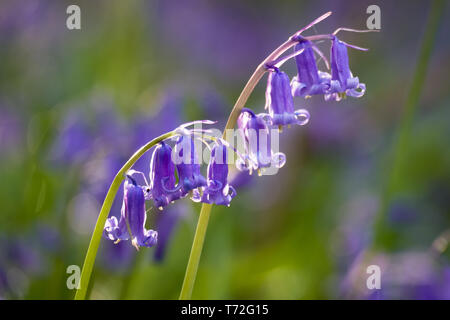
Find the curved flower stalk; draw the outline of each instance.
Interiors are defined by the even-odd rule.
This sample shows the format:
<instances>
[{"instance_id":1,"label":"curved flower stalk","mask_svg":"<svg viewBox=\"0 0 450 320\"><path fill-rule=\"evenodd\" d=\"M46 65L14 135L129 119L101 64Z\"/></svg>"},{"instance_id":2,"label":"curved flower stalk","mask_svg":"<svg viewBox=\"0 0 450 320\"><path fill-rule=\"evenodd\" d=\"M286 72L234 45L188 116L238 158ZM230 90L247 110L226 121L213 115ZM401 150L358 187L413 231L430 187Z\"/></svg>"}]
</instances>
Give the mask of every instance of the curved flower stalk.
<instances>
[{"instance_id":1,"label":"curved flower stalk","mask_svg":"<svg viewBox=\"0 0 450 320\"><path fill-rule=\"evenodd\" d=\"M158 241L154 251L153 258L155 262L159 263L163 261L167 252L169 248L171 239L176 228L180 221L184 220L192 211L192 207L183 202L179 202L172 206L165 207L164 214L159 214L156 220L156 228L158 231Z\"/></svg>"},{"instance_id":2,"label":"curved flower stalk","mask_svg":"<svg viewBox=\"0 0 450 320\"><path fill-rule=\"evenodd\" d=\"M176 141L173 149L170 145L169 139L161 141L155 146L150 164L149 183L146 178L145 173L131 169L126 173L127 179L124 186L124 199L120 220L113 216L106 221L104 234L107 238L115 242L132 239L132 244L138 249L140 245L149 247L155 245L157 240L157 231L145 231L145 200L151 200L154 207L162 211L166 207L177 200L190 194L193 201L229 206L232 198L236 195L234 188L227 183L228 172L228 149L234 150L242 162L245 158L223 139L209 135L211 130L200 128L188 128L193 125L215 123L207 120L184 123L176 129L171 140ZM202 176L200 163L195 152L197 139L206 144L211 152L211 160L208 167L208 179ZM136 181L135 176L143 178L144 184L139 186ZM213 148L209 146L209 141L213 141ZM140 225L141 229L134 225Z\"/></svg>"},{"instance_id":3,"label":"curved flower stalk","mask_svg":"<svg viewBox=\"0 0 450 320\"><path fill-rule=\"evenodd\" d=\"M227 182L230 163L229 150L234 151L238 159L236 165L239 170L260 171L268 167L267 162L281 168L285 162L285 154L273 152L269 133L271 128L294 124L305 125L309 119L309 112L303 109L295 110L291 82L288 75L279 69L284 62L295 57L298 63L299 76L296 80L304 82L309 94L331 94L326 86L319 90L315 86L321 87L320 76L315 65L312 41L324 39L335 39L335 35L321 35L302 38L301 33L330 15L330 11L297 32L265 59L258 67L246 85L229 116L223 137L219 138L211 135L212 131L196 127L197 124L215 124L208 120L191 122L180 126L176 129L151 141L135 153L117 174L106 197L99 216L83 267L81 286L76 295L77 299L84 299L103 228L106 237L115 242L130 239L135 247L156 245L157 231L145 229L145 200L151 200L154 207L162 210L171 203L190 194L193 201L203 202L181 292L180 299L188 299L191 295L198 267L212 204L229 206L236 193L235 189ZM265 108L269 113L256 114L251 109L243 108L250 94L266 72L269 72ZM332 59L332 70L331 81L338 76L345 80L351 78L349 71L341 72L341 68L348 57L340 45L333 42L335 55ZM203 177L195 153L195 143L198 139L206 144L211 152L208 166L207 179ZM115 194L126 174L127 178L124 188L124 203L119 222L115 216L106 221ZM245 144L245 155L241 154L226 141L228 129L233 129L237 121ZM131 169L132 165L147 151L155 145L150 167L149 184L145 174ZM139 186L134 178L135 173L141 175L145 183ZM281 57L288 49L298 46L293 54ZM346 82L345 92L353 89L351 80ZM176 141L173 149L169 144L169 139Z\"/></svg>"},{"instance_id":4,"label":"curved flower stalk","mask_svg":"<svg viewBox=\"0 0 450 320\"><path fill-rule=\"evenodd\" d=\"M126 173L139 158L147 151L159 142L172 137L176 134L173 130L150 141L139 149L135 153L123 166L115 176L107 193L99 214L89 245L86 256L84 261L80 280L77 292L74 299L81 300L85 298L96 256L105 225L110 210L117 192L123 180Z\"/></svg>"},{"instance_id":5,"label":"curved flower stalk","mask_svg":"<svg viewBox=\"0 0 450 320\"><path fill-rule=\"evenodd\" d=\"M271 71L272 79L268 80L269 86L273 80L275 85L267 89L266 94L269 98L266 106L270 113L271 124L282 126L291 123L298 123L299 119L303 119L306 124L310 115L306 112L295 113L286 89L291 89L285 85L286 80L284 75L279 74L273 79L273 74L278 74L277 69L279 66L281 55L294 46L302 39L306 41L313 41L327 39L331 39L331 35L317 35L308 37L300 38L302 33L324 19L332 13L328 12L301 29L274 51L258 66L253 74L248 81L236 102L226 124L224 138L226 138L227 133L227 129L233 129L250 95L267 70ZM196 231L180 295L180 299L190 299L192 293L205 236L211 210L211 204L203 204L201 209ZM305 48L303 48L287 58L303 54ZM272 92L276 86L276 92ZM343 29L337 29L336 32ZM286 60L282 58L281 61Z\"/></svg>"}]
</instances>

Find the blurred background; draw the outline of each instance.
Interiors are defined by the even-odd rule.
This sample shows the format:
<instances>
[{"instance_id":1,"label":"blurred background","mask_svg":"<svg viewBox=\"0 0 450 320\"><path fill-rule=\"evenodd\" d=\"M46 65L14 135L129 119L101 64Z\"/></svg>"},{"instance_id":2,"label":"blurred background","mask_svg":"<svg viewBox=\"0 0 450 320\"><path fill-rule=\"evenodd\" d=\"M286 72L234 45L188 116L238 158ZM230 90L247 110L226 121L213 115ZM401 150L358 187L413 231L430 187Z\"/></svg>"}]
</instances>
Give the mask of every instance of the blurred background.
<instances>
[{"instance_id":1,"label":"blurred background","mask_svg":"<svg viewBox=\"0 0 450 320\"><path fill-rule=\"evenodd\" d=\"M68 265L82 265L100 206L114 175L135 150L150 139L185 122L200 119L219 120L217 127L222 129L234 103L256 66L291 34L330 9L333 15L304 34L330 33L340 26L366 29L367 9L374 1L199 1L87 1L1 0L0 7L0 299L72 299L75 292L66 287ZM287 163L276 176L250 177L241 174L230 178L238 193L230 208L213 207L193 298L203 299L450 299L450 250L445 250L450 236L450 96L448 71L450 67L449 5L443 11L423 83L413 91L421 94L416 108L406 106L430 10L430 1L377 1L381 9L381 33L341 33L341 40L370 49L367 53L349 49L350 68L368 88L362 99L348 98L340 102L325 102L321 96L295 100L296 108L307 108L312 116L308 125L284 130L280 150L286 153ZM116 245L102 238L89 292L91 299L178 299L200 206L184 198L161 213L150 211L147 227L160 231L158 247L136 251L127 241ZM66 7L74 3L81 7L81 30L66 29ZM375 264L381 267L381 290L366 289L366 267ZM265 77L251 96L247 106L261 113L264 107ZM123 191L119 191L110 214L119 216ZM150 152L136 164L136 169L148 172ZM297 72L293 61L283 65L290 77ZM329 42L318 45L329 56Z\"/></svg>"}]
</instances>

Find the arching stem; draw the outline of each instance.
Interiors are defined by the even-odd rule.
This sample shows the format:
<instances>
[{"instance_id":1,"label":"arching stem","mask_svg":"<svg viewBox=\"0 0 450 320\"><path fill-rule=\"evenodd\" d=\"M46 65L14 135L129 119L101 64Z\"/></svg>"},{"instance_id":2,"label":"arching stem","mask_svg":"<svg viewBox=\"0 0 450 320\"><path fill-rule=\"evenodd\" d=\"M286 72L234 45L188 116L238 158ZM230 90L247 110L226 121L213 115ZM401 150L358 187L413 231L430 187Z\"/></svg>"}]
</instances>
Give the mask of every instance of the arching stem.
<instances>
[{"instance_id":1,"label":"arching stem","mask_svg":"<svg viewBox=\"0 0 450 320\"><path fill-rule=\"evenodd\" d=\"M192 294L200 259L205 237L210 215L213 205L204 203L201 208L198 223L193 242L179 299L184 300L190 299ZM251 76L237 100L230 114L222 137L227 141L227 132L235 126L237 119L245 105L249 97L267 70L266 65L267 65L273 62L289 49L293 47L297 42L295 36L300 34L305 28L292 36L274 51L263 61L259 65ZM330 11L315 21L319 21L329 16L331 13ZM309 37L303 37L308 40L309 40ZM310 40L317 40L316 37ZM323 37L318 38L323 40Z\"/></svg>"},{"instance_id":2,"label":"arching stem","mask_svg":"<svg viewBox=\"0 0 450 320\"><path fill-rule=\"evenodd\" d=\"M90 242L84 262L78 288L75 296L75 300L84 300L85 298L96 257L105 224L112 205L116 194L127 172L142 155L158 143L175 135L175 131L171 131L152 140L135 152L133 156L127 161L116 175L108 191L100 211Z\"/></svg>"}]
</instances>

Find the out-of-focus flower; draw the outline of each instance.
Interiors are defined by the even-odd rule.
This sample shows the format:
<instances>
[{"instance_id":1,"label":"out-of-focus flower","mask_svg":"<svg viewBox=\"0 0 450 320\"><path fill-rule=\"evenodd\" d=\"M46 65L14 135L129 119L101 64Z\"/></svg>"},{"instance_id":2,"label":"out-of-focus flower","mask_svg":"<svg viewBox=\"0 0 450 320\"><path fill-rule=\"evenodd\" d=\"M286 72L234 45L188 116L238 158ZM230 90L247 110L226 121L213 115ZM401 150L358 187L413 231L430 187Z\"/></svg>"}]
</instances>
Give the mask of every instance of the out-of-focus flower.
<instances>
[{"instance_id":1,"label":"out-of-focus flower","mask_svg":"<svg viewBox=\"0 0 450 320\"><path fill-rule=\"evenodd\" d=\"M183 47L184 65L191 65L195 63L208 68L227 79L239 79L246 76L246 70L240 66L254 64L254 53L267 51L270 47L267 40L269 34L276 35L282 32L281 26L275 23L269 26L261 17L262 11L273 19L274 15L270 8L263 6L259 8L257 15L252 5L245 2L210 3L203 0L191 0L187 2L160 1L157 5L151 5L151 10L157 23L153 28L157 27L162 40L174 48ZM189 37L177 39L181 29L187 34L196 34L196 40L192 41ZM226 28L211 28L215 25L226 25Z\"/></svg>"},{"instance_id":2,"label":"out-of-focus flower","mask_svg":"<svg viewBox=\"0 0 450 320\"><path fill-rule=\"evenodd\" d=\"M119 243L115 243L111 241L106 241L102 246L102 250L99 251L99 261L102 267L110 271L119 272L127 270L131 265L136 252L129 244L124 241L120 241ZM158 233L158 244L159 242L159 231Z\"/></svg>"},{"instance_id":3,"label":"out-of-focus flower","mask_svg":"<svg viewBox=\"0 0 450 320\"><path fill-rule=\"evenodd\" d=\"M36 229L35 235L37 243L39 247L51 253L57 252L61 249L62 245L61 240L62 242L61 235L57 229L49 225L43 224L39 224Z\"/></svg>"},{"instance_id":4,"label":"out-of-focus flower","mask_svg":"<svg viewBox=\"0 0 450 320\"><path fill-rule=\"evenodd\" d=\"M146 216L144 191L141 187L137 185L134 179L129 176L128 175L124 185L124 196L120 219L119 222L115 216L112 217L107 220L104 231L107 238L113 241L127 240L131 239L132 245L139 249L139 246L153 247L157 241L157 232L152 230L146 230L145 226Z\"/></svg>"},{"instance_id":5,"label":"out-of-focus flower","mask_svg":"<svg viewBox=\"0 0 450 320\"><path fill-rule=\"evenodd\" d=\"M266 103L265 107L269 112L272 126L273 125L281 127L285 125L297 124L302 125L307 123L309 119L309 112L303 109L294 110L294 102L292 97L289 77L282 71L275 67L270 67L266 91Z\"/></svg>"},{"instance_id":6,"label":"out-of-focus flower","mask_svg":"<svg viewBox=\"0 0 450 320\"><path fill-rule=\"evenodd\" d=\"M442 274L442 279L439 279L439 280L442 285L440 288L439 296L439 300L440 299L450 300L450 266L446 266L443 271Z\"/></svg>"},{"instance_id":7,"label":"out-of-focus flower","mask_svg":"<svg viewBox=\"0 0 450 320\"><path fill-rule=\"evenodd\" d=\"M203 194L200 200L205 203L213 203L217 205L224 205L229 206L232 199L236 194L236 192L234 188L228 184L227 177L228 176L227 147L220 141L214 145L211 152L211 158L208 167L208 183L207 187L203 188Z\"/></svg>"},{"instance_id":8,"label":"out-of-focus flower","mask_svg":"<svg viewBox=\"0 0 450 320\"><path fill-rule=\"evenodd\" d=\"M234 174L230 175L230 185L231 185L237 190L244 188L248 186L254 181L254 177L253 175L249 175L246 171L243 171L235 170Z\"/></svg>"},{"instance_id":9,"label":"out-of-focus flower","mask_svg":"<svg viewBox=\"0 0 450 320\"><path fill-rule=\"evenodd\" d=\"M418 212L416 210L413 205L404 200L398 200L393 202L388 211L389 222L394 225L402 225L412 223L417 217Z\"/></svg>"},{"instance_id":10,"label":"out-of-focus flower","mask_svg":"<svg viewBox=\"0 0 450 320\"><path fill-rule=\"evenodd\" d=\"M342 284L343 293L347 298L366 299L448 299L448 266L441 266L437 258L429 252L421 251L406 251L393 254L361 254L354 262L349 270ZM381 289L369 289L367 286L367 266L374 265L380 267Z\"/></svg>"},{"instance_id":11,"label":"out-of-focus flower","mask_svg":"<svg viewBox=\"0 0 450 320\"><path fill-rule=\"evenodd\" d=\"M95 143L96 150L100 150L108 154L117 154L121 156L127 156L129 152L134 152L134 148L130 146L131 132L128 126L130 125L124 122L115 109L113 102L111 102L106 98L96 98L100 101L96 101L94 105L95 107L94 113L95 125L93 132L93 139Z\"/></svg>"},{"instance_id":12,"label":"out-of-focus flower","mask_svg":"<svg viewBox=\"0 0 450 320\"><path fill-rule=\"evenodd\" d=\"M347 95L358 98L364 95L366 88L365 83L360 83L358 77L354 77L349 67L349 62L347 46L362 50L366 50L365 49L350 45L340 40L334 35L332 39L331 54L331 76L330 87L325 97L326 100L334 100L339 101L343 96Z\"/></svg>"},{"instance_id":13,"label":"out-of-focus flower","mask_svg":"<svg viewBox=\"0 0 450 320\"><path fill-rule=\"evenodd\" d=\"M2 19L0 19L0 40L5 41L17 38L17 34L23 33L42 22L43 17L47 15L49 8L53 5L45 1L26 1L20 5L14 1L5 1L0 4L0 9L2 13ZM47 22L47 19L43 20Z\"/></svg>"},{"instance_id":14,"label":"out-of-focus flower","mask_svg":"<svg viewBox=\"0 0 450 320\"><path fill-rule=\"evenodd\" d=\"M9 262L11 264L19 268L23 271L29 274L34 274L34 275L42 273L45 269L45 262L41 254L34 246L29 243L24 239L19 239L9 238L6 244L6 258Z\"/></svg>"},{"instance_id":15,"label":"out-of-focus flower","mask_svg":"<svg viewBox=\"0 0 450 320\"><path fill-rule=\"evenodd\" d=\"M5 294L9 291L10 291L10 286L6 272L6 271L0 264L0 300L4 298Z\"/></svg>"},{"instance_id":16,"label":"out-of-focus flower","mask_svg":"<svg viewBox=\"0 0 450 320\"><path fill-rule=\"evenodd\" d=\"M372 244L374 218L378 209L378 198L370 193L356 194L345 204L338 228L335 236L335 240L331 242L339 264L342 269L347 270L350 264L354 264L358 257Z\"/></svg>"},{"instance_id":17,"label":"out-of-focus flower","mask_svg":"<svg viewBox=\"0 0 450 320\"><path fill-rule=\"evenodd\" d=\"M12 112L7 110L0 101L0 151L0 158L1 158L14 151L21 145L20 141L22 138L22 131L20 121L18 116Z\"/></svg>"},{"instance_id":18,"label":"out-of-focus flower","mask_svg":"<svg viewBox=\"0 0 450 320\"><path fill-rule=\"evenodd\" d=\"M166 132L168 128L174 128L182 123L182 118L183 100L180 96L180 89L172 87L164 94L160 103L159 109L156 115L146 116L139 114L133 119L129 132L133 135L131 139L132 141L130 145L131 149L129 152L130 154L154 138ZM136 171L145 172L148 170L148 165L151 160L151 153L147 152L132 166Z\"/></svg>"},{"instance_id":19,"label":"out-of-focus flower","mask_svg":"<svg viewBox=\"0 0 450 320\"><path fill-rule=\"evenodd\" d=\"M299 37L299 43L294 47L294 51L305 50L295 57L298 73L291 81L292 91L293 96L307 97L312 95L325 94L330 86L330 74L318 70L313 50L314 44L300 36Z\"/></svg>"},{"instance_id":20,"label":"out-of-focus flower","mask_svg":"<svg viewBox=\"0 0 450 320\"><path fill-rule=\"evenodd\" d=\"M59 162L63 163L64 162L75 164L82 164L92 154L93 142L90 129L87 122L87 118L81 111L73 111L63 120L63 124L57 141L52 152L53 158Z\"/></svg>"},{"instance_id":21,"label":"out-of-focus flower","mask_svg":"<svg viewBox=\"0 0 450 320\"><path fill-rule=\"evenodd\" d=\"M157 145L153 153L150 166L150 190L147 197L152 199L156 208L161 210L171 202L181 198L181 184L175 186L176 182L175 175L175 166L172 160L172 148L163 141Z\"/></svg>"},{"instance_id":22,"label":"out-of-focus flower","mask_svg":"<svg viewBox=\"0 0 450 320\"><path fill-rule=\"evenodd\" d=\"M313 150L317 152L324 152L328 154L331 152L335 154L340 150L345 150L354 148L357 131L362 122L361 110L347 109L337 109L332 105L324 103L324 104L315 106L311 111L311 117L313 120L308 124L307 133L308 137L311 141L310 145Z\"/></svg>"},{"instance_id":23,"label":"out-of-focus flower","mask_svg":"<svg viewBox=\"0 0 450 320\"><path fill-rule=\"evenodd\" d=\"M200 88L197 93L197 100L203 112L205 119L213 119L218 121L218 126L221 127L220 122L226 119L228 115L229 107L226 102L225 99L216 88L210 85L205 85Z\"/></svg>"},{"instance_id":24,"label":"out-of-focus flower","mask_svg":"<svg viewBox=\"0 0 450 320\"><path fill-rule=\"evenodd\" d=\"M161 262L164 258L166 254L170 240L173 236L173 234L178 223L182 218L186 216L191 207L182 202L175 203L177 204L169 206L162 212L157 216L156 223L156 228L158 231L158 242L155 248L154 255L154 261Z\"/></svg>"}]
</instances>

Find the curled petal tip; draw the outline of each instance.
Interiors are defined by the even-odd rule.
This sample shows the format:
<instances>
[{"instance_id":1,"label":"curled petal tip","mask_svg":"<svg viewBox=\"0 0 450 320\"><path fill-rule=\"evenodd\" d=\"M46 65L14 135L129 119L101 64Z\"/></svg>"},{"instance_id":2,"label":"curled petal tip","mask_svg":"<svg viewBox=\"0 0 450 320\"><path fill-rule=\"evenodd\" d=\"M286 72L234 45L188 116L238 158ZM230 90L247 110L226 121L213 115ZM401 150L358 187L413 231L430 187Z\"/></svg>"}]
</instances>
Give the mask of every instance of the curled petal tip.
<instances>
[{"instance_id":1,"label":"curled petal tip","mask_svg":"<svg viewBox=\"0 0 450 320\"><path fill-rule=\"evenodd\" d=\"M308 123L310 118L310 116L309 112L305 109L300 109L296 111L295 112L296 117L299 122L298 124L300 125L304 125Z\"/></svg>"}]
</instances>

